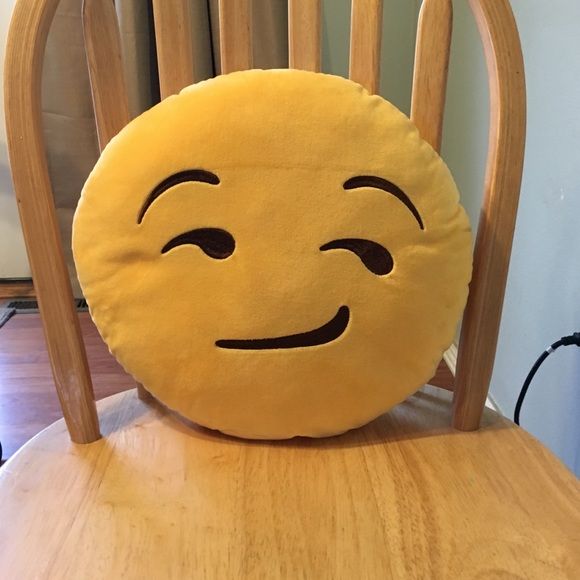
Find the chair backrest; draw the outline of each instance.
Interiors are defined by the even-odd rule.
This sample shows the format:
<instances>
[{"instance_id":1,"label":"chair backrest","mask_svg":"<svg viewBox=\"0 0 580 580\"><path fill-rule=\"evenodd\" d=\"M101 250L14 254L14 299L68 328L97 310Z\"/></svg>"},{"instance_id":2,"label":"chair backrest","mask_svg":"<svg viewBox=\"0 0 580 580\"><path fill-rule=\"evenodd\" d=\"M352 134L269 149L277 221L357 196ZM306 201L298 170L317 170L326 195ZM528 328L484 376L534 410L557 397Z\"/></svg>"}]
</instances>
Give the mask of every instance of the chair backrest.
<instances>
[{"instance_id":1,"label":"chair backrest","mask_svg":"<svg viewBox=\"0 0 580 580\"><path fill-rule=\"evenodd\" d=\"M42 135L40 79L47 34L59 0L17 0L9 33L5 69L5 101L9 154L22 223L56 385L71 438L76 442L91 442L100 436L89 370L60 240ZM521 182L525 131L525 87L522 55L517 29L508 0L469 0L481 34L488 68L491 106L489 147L482 209L475 249L474 271L460 339L454 395L453 425L462 430L478 429L491 378ZM101 149L129 120L129 107L122 66L120 38L113 0L84 0L83 17L87 54L99 140ZM436 150L440 149L452 27L452 0L423 0L418 25L412 95L411 116L421 134ZM194 82L189 0L153 0L161 94L163 98ZM349 77L376 93L378 88L382 22L382 0L352 0ZM289 0L289 67L319 71L321 60L321 0ZM221 64L224 73L251 67L251 0L219 0Z\"/></svg>"}]
</instances>

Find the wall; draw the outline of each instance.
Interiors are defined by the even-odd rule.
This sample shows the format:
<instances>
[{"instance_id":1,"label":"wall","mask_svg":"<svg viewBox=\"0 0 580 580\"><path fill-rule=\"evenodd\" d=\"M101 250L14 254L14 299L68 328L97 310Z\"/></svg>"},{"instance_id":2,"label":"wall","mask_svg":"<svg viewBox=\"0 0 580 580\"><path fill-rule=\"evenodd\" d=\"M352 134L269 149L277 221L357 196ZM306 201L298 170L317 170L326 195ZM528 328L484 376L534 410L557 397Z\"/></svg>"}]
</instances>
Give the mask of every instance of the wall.
<instances>
[{"instance_id":1,"label":"wall","mask_svg":"<svg viewBox=\"0 0 580 580\"><path fill-rule=\"evenodd\" d=\"M9 168L4 120L3 79L3 73L0 69L0 278L26 277L30 275L17 209ZM9 22L15 0L3 0L0 4L0 64L4 64L5 45Z\"/></svg>"},{"instance_id":2,"label":"wall","mask_svg":"<svg viewBox=\"0 0 580 580\"><path fill-rule=\"evenodd\" d=\"M521 385L534 361L547 346L562 336L580 330L580 162L580 38L576 29L580 18L580 3L576 0L561 0L557 3L525 0L511 0L521 35L526 68L528 99L528 130L523 184L495 367L490 391L493 399L504 413L511 417ZM447 127L448 133L443 151L455 174L470 214L474 220L481 200L481 183L487 123L484 113L487 106L487 88L481 53L472 18L463 1L455 1L454 67L449 91ZM535 377L522 412L521 424L545 444L580 476L580 349L565 347L549 357ZM468 146L462 137L456 142L463 125L474 141Z\"/></svg>"}]
</instances>

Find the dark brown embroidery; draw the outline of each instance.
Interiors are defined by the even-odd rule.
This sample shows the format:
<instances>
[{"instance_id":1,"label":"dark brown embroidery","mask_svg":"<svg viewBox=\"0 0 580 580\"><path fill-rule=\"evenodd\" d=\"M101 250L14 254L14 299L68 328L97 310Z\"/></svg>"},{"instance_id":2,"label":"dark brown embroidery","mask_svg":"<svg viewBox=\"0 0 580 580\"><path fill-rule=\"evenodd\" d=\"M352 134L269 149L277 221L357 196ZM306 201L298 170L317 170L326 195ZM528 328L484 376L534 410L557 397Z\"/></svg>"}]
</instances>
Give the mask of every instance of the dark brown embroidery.
<instances>
[{"instance_id":1,"label":"dark brown embroidery","mask_svg":"<svg viewBox=\"0 0 580 580\"><path fill-rule=\"evenodd\" d=\"M232 235L228 232L222 229L214 228L199 228L183 233L173 238L165 245L161 251L162 255L174 248L183 245L197 245L207 255L215 259L224 259L232 255L235 248L235 241Z\"/></svg>"},{"instance_id":2,"label":"dark brown embroidery","mask_svg":"<svg viewBox=\"0 0 580 580\"><path fill-rule=\"evenodd\" d=\"M330 342L341 336L346 329L350 318L349 308L346 306L341 306L333 319L317 329L302 333L273 338L249 339L224 339L216 341L216 346L226 349L249 350L284 349L307 347L325 344Z\"/></svg>"},{"instance_id":3,"label":"dark brown embroidery","mask_svg":"<svg viewBox=\"0 0 580 580\"><path fill-rule=\"evenodd\" d=\"M167 190L181 183L188 182L200 182L218 186L220 182L218 176L211 172L201 169L190 169L173 174L161 181L151 192L145 201L138 215L137 222L139 225L143 221L144 215L154 201Z\"/></svg>"},{"instance_id":4,"label":"dark brown embroidery","mask_svg":"<svg viewBox=\"0 0 580 580\"><path fill-rule=\"evenodd\" d=\"M424 230L424 225L421 217L416 207L407 195L398 186L391 182L378 176L368 175L363 175L350 178L343 184L344 190L350 190L364 187L368 187L380 189L397 197L411 212L419 224L420 228Z\"/></svg>"},{"instance_id":5,"label":"dark brown embroidery","mask_svg":"<svg viewBox=\"0 0 580 580\"><path fill-rule=\"evenodd\" d=\"M388 250L381 245L373 241L362 239L350 238L332 241L320 247L320 251L325 251L337 249L345 249L351 251L357 255L368 270L377 275L382 276L388 274L392 271L394 265L392 256Z\"/></svg>"}]
</instances>

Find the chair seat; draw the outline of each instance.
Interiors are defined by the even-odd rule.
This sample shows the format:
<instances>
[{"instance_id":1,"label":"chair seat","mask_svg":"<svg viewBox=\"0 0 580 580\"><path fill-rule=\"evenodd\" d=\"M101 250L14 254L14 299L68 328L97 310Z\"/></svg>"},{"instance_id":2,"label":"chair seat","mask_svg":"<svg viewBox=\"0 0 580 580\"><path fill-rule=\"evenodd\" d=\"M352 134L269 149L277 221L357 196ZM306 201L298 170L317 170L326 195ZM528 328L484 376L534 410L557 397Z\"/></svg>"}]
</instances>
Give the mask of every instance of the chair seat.
<instances>
[{"instance_id":1,"label":"chair seat","mask_svg":"<svg viewBox=\"0 0 580 580\"><path fill-rule=\"evenodd\" d=\"M365 427L334 438L319 440L296 439L284 442L255 442L238 440L192 425L187 425L157 403L143 403L133 390L113 396L98 403L104 439L88 445L71 444L63 421L56 422L33 439L0 470L0 567L3 578L108 578L315 578L476 578L519 577L544 579L577 578L580 567L580 487L573 475L529 434L487 409L480 432L458 432L450 428L451 405L449 392L427 387L390 412Z\"/></svg>"}]
</instances>

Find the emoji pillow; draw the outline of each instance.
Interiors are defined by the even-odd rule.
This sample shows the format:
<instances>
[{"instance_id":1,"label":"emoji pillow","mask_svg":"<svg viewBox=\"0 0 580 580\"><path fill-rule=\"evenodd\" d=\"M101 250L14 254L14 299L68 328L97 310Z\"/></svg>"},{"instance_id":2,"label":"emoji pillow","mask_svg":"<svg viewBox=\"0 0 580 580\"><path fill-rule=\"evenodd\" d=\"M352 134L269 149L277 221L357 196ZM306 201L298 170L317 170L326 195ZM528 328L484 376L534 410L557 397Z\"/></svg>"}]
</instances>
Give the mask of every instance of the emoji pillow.
<instances>
[{"instance_id":1,"label":"emoji pillow","mask_svg":"<svg viewBox=\"0 0 580 580\"><path fill-rule=\"evenodd\" d=\"M79 278L93 318L105 342L121 364L159 400L193 422L237 436L255 438L319 437L340 433L370 421L410 395L430 379L452 338L466 301L471 270L471 239L468 221L449 170L407 117L384 99L341 77L295 70L253 70L221 76L184 89L132 121L107 145L84 187L74 221L73 246Z\"/></svg>"}]
</instances>

